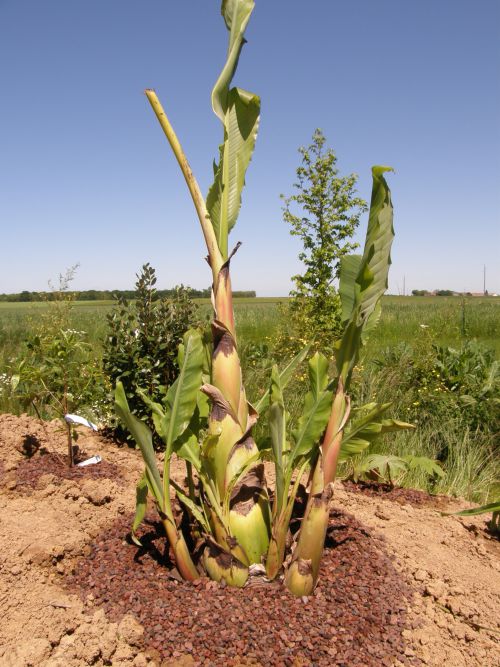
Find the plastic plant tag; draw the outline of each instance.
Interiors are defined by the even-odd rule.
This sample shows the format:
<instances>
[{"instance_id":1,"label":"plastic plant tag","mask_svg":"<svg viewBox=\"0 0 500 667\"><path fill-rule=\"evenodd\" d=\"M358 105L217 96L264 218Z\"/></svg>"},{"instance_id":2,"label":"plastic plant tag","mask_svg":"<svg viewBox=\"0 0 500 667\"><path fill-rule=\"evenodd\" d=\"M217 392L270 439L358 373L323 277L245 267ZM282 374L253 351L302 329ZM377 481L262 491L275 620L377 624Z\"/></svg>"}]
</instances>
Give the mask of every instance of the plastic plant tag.
<instances>
[{"instance_id":1,"label":"plastic plant tag","mask_svg":"<svg viewBox=\"0 0 500 667\"><path fill-rule=\"evenodd\" d=\"M64 419L69 423L80 424L90 428L95 431L98 431L98 427L93 423L86 419L80 416L72 414L65 414Z\"/></svg>"},{"instance_id":2,"label":"plastic plant tag","mask_svg":"<svg viewBox=\"0 0 500 667\"><path fill-rule=\"evenodd\" d=\"M92 457L77 464L76 463L77 467L83 467L91 465L100 463L102 459L99 455L97 455Z\"/></svg>"}]
</instances>

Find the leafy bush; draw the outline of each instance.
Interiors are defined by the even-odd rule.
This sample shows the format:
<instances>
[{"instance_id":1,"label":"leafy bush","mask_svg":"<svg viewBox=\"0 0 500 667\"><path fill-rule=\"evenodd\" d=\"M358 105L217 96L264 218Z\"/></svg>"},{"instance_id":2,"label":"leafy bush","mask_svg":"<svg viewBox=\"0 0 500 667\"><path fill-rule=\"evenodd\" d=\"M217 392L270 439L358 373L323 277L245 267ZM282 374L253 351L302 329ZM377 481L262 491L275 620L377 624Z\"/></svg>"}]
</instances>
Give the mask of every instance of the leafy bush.
<instances>
[{"instance_id":1,"label":"leafy bush","mask_svg":"<svg viewBox=\"0 0 500 667\"><path fill-rule=\"evenodd\" d=\"M392 390L398 393L409 418L417 421L423 414L435 415L447 419L454 417L460 419L469 429L495 433L500 429L500 380L499 365L495 358L494 352L473 340L463 342L460 349L432 344L401 345L393 350L384 352L381 358L375 362L379 370L379 380L390 385Z\"/></svg>"},{"instance_id":2,"label":"leafy bush","mask_svg":"<svg viewBox=\"0 0 500 667\"><path fill-rule=\"evenodd\" d=\"M24 409L32 407L40 418L60 418L68 431L68 448L69 464L73 465L73 455L71 427L64 422L64 415L76 412L95 419L99 416L99 409L106 399L106 388L99 361L94 355L92 347L86 340L87 333L72 328L72 311L74 303L74 296L68 289L77 267L67 270L64 276L60 275L58 288L54 290L45 310L32 323L21 354L11 369L11 387Z\"/></svg>"},{"instance_id":3,"label":"leafy bush","mask_svg":"<svg viewBox=\"0 0 500 667\"><path fill-rule=\"evenodd\" d=\"M414 456L439 461L445 473L444 477L427 475L423 470L407 468L397 481L405 486L421 488L433 493L443 493L486 503L495 494L500 472L500 463L498 443L499 419L499 384L498 365L491 350L473 340L467 340L455 348L436 344L434 327L422 325L412 345L403 344L382 352L374 363L365 362L357 377L356 400L365 401L377 396L378 400L392 402L404 418L417 424L417 431L396 434L393 439L382 439L355 461L355 466L364 467L366 456L381 454L399 457ZM344 474L352 474L349 467Z\"/></svg>"},{"instance_id":4,"label":"leafy bush","mask_svg":"<svg viewBox=\"0 0 500 667\"><path fill-rule=\"evenodd\" d=\"M119 380L123 385L132 413L150 424L149 411L137 393L139 389L144 391L155 401L160 401L165 387L173 383L178 374L177 349L182 340L184 334L196 320L197 307L190 297L189 289L182 286L176 287L173 299L159 299L155 285L157 281L155 269L146 263L136 278L137 299L131 303L122 297L118 297L117 304L108 315L108 334L104 344L103 365L110 382L114 387Z\"/></svg>"}]
</instances>

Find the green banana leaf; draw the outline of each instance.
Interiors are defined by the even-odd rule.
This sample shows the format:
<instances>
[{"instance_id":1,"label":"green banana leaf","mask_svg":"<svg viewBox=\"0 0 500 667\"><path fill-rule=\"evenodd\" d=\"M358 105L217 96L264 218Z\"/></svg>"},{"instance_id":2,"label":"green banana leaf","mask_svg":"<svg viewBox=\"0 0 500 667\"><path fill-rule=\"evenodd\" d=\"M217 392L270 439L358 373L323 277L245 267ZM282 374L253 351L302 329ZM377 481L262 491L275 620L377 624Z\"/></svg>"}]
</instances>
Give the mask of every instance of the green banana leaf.
<instances>
[{"instance_id":1,"label":"green banana leaf","mask_svg":"<svg viewBox=\"0 0 500 667\"><path fill-rule=\"evenodd\" d=\"M221 8L221 13L223 17L227 28L230 32L227 59L215 85L212 92L212 105L214 113L218 116L220 120L224 123L224 118L228 105L227 101L230 84L237 66L240 53L245 42L244 33L255 5L254 0L223 0Z\"/></svg>"},{"instance_id":2,"label":"green banana leaf","mask_svg":"<svg viewBox=\"0 0 500 667\"><path fill-rule=\"evenodd\" d=\"M181 436L174 442L173 450L179 457L192 464L196 471L199 472L201 468L200 447L196 433L191 430L191 428L187 428Z\"/></svg>"},{"instance_id":3,"label":"green banana leaf","mask_svg":"<svg viewBox=\"0 0 500 667\"><path fill-rule=\"evenodd\" d=\"M224 141L220 148L219 164L214 164L214 182L210 188L206 200L207 208L223 260L228 260L228 234L235 225L241 205L241 195L245 182L245 174L252 156L258 131L260 110L260 100L258 96L237 87L229 89L230 84L237 66L239 55L245 40L243 35L254 6L253 0L225 0L222 4L222 13L227 27L230 32L227 60L212 92L212 108L224 125Z\"/></svg>"},{"instance_id":4,"label":"green banana leaf","mask_svg":"<svg viewBox=\"0 0 500 667\"><path fill-rule=\"evenodd\" d=\"M496 513L500 512L500 499L491 503L478 507L464 510L452 513L443 513L443 515L470 516L473 516L491 512Z\"/></svg>"},{"instance_id":5,"label":"green banana leaf","mask_svg":"<svg viewBox=\"0 0 500 667\"><path fill-rule=\"evenodd\" d=\"M380 315L379 300L387 288L389 267L391 263L390 252L394 236L393 223L393 210L389 188L383 174L391 168L378 166L372 168L373 185L368 226L363 255L346 257L341 264L340 283L340 291L342 300L342 315L346 325L341 341L337 344L336 355L337 366L347 391L352 371L359 357L359 352L367 331L374 326Z\"/></svg>"},{"instance_id":6,"label":"green banana leaf","mask_svg":"<svg viewBox=\"0 0 500 667\"><path fill-rule=\"evenodd\" d=\"M309 353L310 346L307 346L297 354L287 365L283 370L279 371L279 377L281 388L283 391L292 378L294 373L298 366L302 363ZM261 397L254 406L255 410L261 415L269 406L270 389L268 389Z\"/></svg>"},{"instance_id":7,"label":"green banana leaf","mask_svg":"<svg viewBox=\"0 0 500 667\"><path fill-rule=\"evenodd\" d=\"M162 405L154 401L141 389L137 389L137 393L142 400L145 404L151 411L152 417L156 432L160 437L160 438L164 439L164 429L165 411Z\"/></svg>"},{"instance_id":8,"label":"green banana leaf","mask_svg":"<svg viewBox=\"0 0 500 667\"><path fill-rule=\"evenodd\" d=\"M122 383L118 381L115 390L115 409L118 416L125 428L129 431L139 448L142 454L146 468L146 477L151 491L160 507L164 510L164 499L160 474L157 466L155 454L152 442L152 435L150 430L146 424L133 415L130 411Z\"/></svg>"},{"instance_id":9,"label":"green banana leaf","mask_svg":"<svg viewBox=\"0 0 500 667\"><path fill-rule=\"evenodd\" d=\"M284 465L283 454L287 451L286 430L286 426L287 418L284 403L283 394L278 369L275 364L272 369L270 394L269 425L271 441L276 477L276 497L278 510L280 510L284 488Z\"/></svg>"},{"instance_id":10,"label":"green banana leaf","mask_svg":"<svg viewBox=\"0 0 500 667\"><path fill-rule=\"evenodd\" d=\"M391 403L378 404L371 403L356 411L342 440L339 460L344 460L367 449L374 440L384 433L395 431L416 428L411 424L393 419L382 419L381 417L391 405Z\"/></svg>"},{"instance_id":11,"label":"green banana leaf","mask_svg":"<svg viewBox=\"0 0 500 667\"><path fill-rule=\"evenodd\" d=\"M228 107L224 117L224 142L220 147L220 154L219 163L216 169L214 182L209 190L206 201L207 207L221 253L225 261L228 257L228 234L235 225L241 205L241 195L245 182L245 175L254 150L259 125L260 101L258 97L246 91L233 87L228 96Z\"/></svg>"},{"instance_id":12,"label":"green banana leaf","mask_svg":"<svg viewBox=\"0 0 500 667\"><path fill-rule=\"evenodd\" d=\"M183 346L180 355L182 362L178 376L173 384L169 387L164 401L165 407L165 413L162 420L161 431L166 446L165 459L171 455L175 442L183 435L189 424L197 407L197 400L201 382L203 363L203 351L201 335L198 330L190 330L184 335Z\"/></svg>"},{"instance_id":13,"label":"green banana leaf","mask_svg":"<svg viewBox=\"0 0 500 667\"><path fill-rule=\"evenodd\" d=\"M294 442L289 460L292 466L297 457L308 454L315 446L319 446L319 440L326 427L331 410L331 405L333 393L329 385L328 376L329 363L325 356L317 351L309 361L309 373L310 389L305 398L303 413L299 419L298 427L292 434Z\"/></svg>"},{"instance_id":14,"label":"green banana leaf","mask_svg":"<svg viewBox=\"0 0 500 667\"><path fill-rule=\"evenodd\" d=\"M362 259L362 255L354 254L343 256L340 261L339 288L339 293L341 300L341 305L342 309L341 314L342 322L347 322L351 316L355 305L356 295L356 282L360 269Z\"/></svg>"}]
</instances>

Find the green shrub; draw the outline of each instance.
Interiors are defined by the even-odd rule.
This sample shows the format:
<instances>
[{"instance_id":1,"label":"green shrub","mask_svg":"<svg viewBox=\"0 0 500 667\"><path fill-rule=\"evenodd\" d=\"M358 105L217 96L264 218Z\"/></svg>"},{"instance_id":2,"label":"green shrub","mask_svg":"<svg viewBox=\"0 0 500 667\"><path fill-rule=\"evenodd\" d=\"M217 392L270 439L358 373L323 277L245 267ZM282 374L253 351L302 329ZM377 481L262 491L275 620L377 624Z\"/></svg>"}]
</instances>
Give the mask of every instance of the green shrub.
<instances>
[{"instance_id":1,"label":"green shrub","mask_svg":"<svg viewBox=\"0 0 500 667\"><path fill-rule=\"evenodd\" d=\"M460 349L436 344L411 346L406 344L384 352L379 359L374 362L379 370L379 383L386 383L397 393L406 411L405 417L415 420L421 419L423 414L439 416L444 419L457 418L472 431L476 430L493 433L500 431L500 376L498 363L495 359L494 351L475 341L464 341Z\"/></svg>"},{"instance_id":2,"label":"green shrub","mask_svg":"<svg viewBox=\"0 0 500 667\"><path fill-rule=\"evenodd\" d=\"M97 421L102 417L101 408L106 402L106 387L99 360L95 357L92 346L87 340L87 332L72 328L72 313L75 297L68 289L77 267L75 266L59 277L59 287L53 290L45 311L31 321L28 334L19 355L10 368L10 391L16 396L18 403L25 410L32 408L40 418L60 418L68 432L68 464L73 465L73 454L72 439L76 439L77 433L71 434L71 425L64 423L64 416L69 413L77 413Z\"/></svg>"},{"instance_id":3,"label":"green shrub","mask_svg":"<svg viewBox=\"0 0 500 667\"><path fill-rule=\"evenodd\" d=\"M155 269L146 262L137 278L136 286L137 298L132 303L122 297L118 297L117 304L107 316L108 332L104 345L103 362L104 370L113 388L119 380L123 385L132 413L149 424L149 410L137 393L139 389L144 391L155 401L161 400L165 387L172 384L178 374L177 350L184 334L196 320L197 307L190 297L189 289L182 286L176 287L173 299L159 299L155 285L157 281Z\"/></svg>"},{"instance_id":4,"label":"green shrub","mask_svg":"<svg viewBox=\"0 0 500 667\"><path fill-rule=\"evenodd\" d=\"M391 439L382 439L352 463L357 470L369 466L366 456L381 454L403 458L409 456L438 460L445 472L445 476L429 477L423 470L407 469L397 481L403 486L421 488L433 493L444 493L484 503L497 493L500 468L498 433L500 428L499 409L499 374L493 351L473 340L465 341L455 348L436 344L433 328L424 326L411 345L403 344L382 352L374 362L367 361L357 369L356 400L365 401L377 399L382 402L392 402L394 410L406 420L417 424L417 431L398 433ZM348 467L343 474L352 475L352 468Z\"/></svg>"}]
</instances>

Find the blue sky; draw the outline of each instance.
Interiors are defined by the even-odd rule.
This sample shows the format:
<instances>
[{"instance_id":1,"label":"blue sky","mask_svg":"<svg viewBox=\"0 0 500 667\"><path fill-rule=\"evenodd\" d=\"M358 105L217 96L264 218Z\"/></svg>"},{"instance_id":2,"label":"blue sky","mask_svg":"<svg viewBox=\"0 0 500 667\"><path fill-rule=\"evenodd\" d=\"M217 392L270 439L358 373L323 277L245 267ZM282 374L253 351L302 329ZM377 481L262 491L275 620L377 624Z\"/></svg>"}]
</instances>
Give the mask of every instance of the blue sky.
<instances>
[{"instance_id":1,"label":"blue sky","mask_svg":"<svg viewBox=\"0 0 500 667\"><path fill-rule=\"evenodd\" d=\"M390 164L397 172L389 177L394 200L396 236L390 280L391 293L415 288L481 291L484 263L489 291L500 291L500 3L496 0L307 0L257 0L235 83L262 96L261 131L248 173L241 214L231 240L244 242L231 267L235 289L256 289L259 295L285 295L291 287L290 276L300 270L299 244L282 221L280 193L291 194L298 158L297 147L308 144L315 128L320 126L337 155L341 173L359 173L359 194L369 200L372 164ZM157 270L160 287L181 283L203 288L211 282L201 233L182 178L142 90L154 86L177 132L204 192L208 189L222 129L210 107L210 92L225 58L227 38L218 0L184 2L115 0L0 0L0 71L1 93L0 154L0 291L41 290L65 268L80 262L74 289L130 288L141 265L148 260Z\"/></svg>"}]
</instances>

